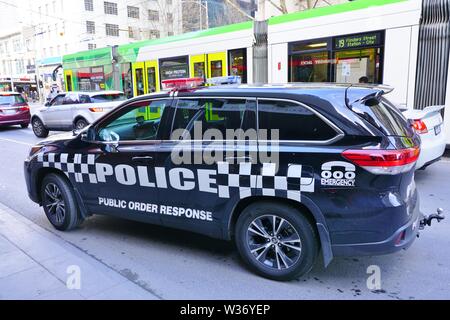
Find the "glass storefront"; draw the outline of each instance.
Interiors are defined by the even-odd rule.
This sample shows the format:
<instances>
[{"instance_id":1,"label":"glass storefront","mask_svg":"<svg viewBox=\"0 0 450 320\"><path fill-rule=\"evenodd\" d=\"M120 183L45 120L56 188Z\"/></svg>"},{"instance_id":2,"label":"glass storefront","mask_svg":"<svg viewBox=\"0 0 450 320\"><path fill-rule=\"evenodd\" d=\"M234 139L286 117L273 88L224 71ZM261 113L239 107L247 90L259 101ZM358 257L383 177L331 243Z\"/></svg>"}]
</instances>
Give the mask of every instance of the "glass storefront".
<instances>
[{"instance_id":1,"label":"glass storefront","mask_svg":"<svg viewBox=\"0 0 450 320\"><path fill-rule=\"evenodd\" d=\"M373 83L377 84L382 82L382 63L384 44L384 31L379 31L370 33L349 35L330 38L312 40L289 44L289 82L327 82L350 83Z\"/></svg>"},{"instance_id":2,"label":"glass storefront","mask_svg":"<svg viewBox=\"0 0 450 320\"><path fill-rule=\"evenodd\" d=\"M160 67L160 77L161 81L165 80L183 78L189 78L189 56L184 57L178 57L174 58L160 59L159 63Z\"/></svg>"},{"instance_id":3,"label":"glass storefront","mask_svg":"<svg viewBox=\"0 0 450 320\"><path fill-rule=\"evenodd\" d=\"M230 50L228 53L228 66L229 70L228 71L229 75L234 76L240 76L242 81L242 83L247 83L247 53L245 48L243 49Z\"/></svg>"}]
</instances>

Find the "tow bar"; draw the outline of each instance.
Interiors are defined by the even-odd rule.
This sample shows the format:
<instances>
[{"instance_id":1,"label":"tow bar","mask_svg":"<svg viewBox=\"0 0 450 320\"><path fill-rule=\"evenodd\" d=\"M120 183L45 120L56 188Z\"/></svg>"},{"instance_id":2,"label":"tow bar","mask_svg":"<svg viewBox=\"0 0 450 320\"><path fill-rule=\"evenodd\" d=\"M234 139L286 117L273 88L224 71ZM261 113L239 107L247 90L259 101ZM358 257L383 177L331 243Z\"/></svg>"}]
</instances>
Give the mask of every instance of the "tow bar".
<instances>
[{"instance_id":1,"label":"tow bar","mask_svg":"<svg viewBox=\"0 0 450 320\"><path fill-rule=\"evenodd\" d=\"M435 219L439 222L444 219L445 219L445 216L443 214L443 210L442 208L438 208L437 211L437 213L426 216L421 220L420 221L419 230L423 230L426 226L431 226L433 220Z\"/></svg>"}]
</instances>

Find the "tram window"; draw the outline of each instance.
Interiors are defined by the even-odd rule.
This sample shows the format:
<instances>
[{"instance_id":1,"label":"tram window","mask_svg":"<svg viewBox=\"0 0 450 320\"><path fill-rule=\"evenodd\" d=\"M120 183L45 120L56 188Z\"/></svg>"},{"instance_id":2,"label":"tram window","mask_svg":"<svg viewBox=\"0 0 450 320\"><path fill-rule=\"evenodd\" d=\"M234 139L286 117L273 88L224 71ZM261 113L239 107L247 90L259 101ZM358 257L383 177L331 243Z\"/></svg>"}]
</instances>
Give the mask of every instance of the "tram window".
<instances>
[{"instance_id":1,"label":"tram window","mask_svg":"<svg viewBox=\"0 0 450 320\"><path fill-rule=\"evenodd\" d=\"M328 73L330 62L327 51L322 51L320 52L306 53L298 54L294 54L290 56L290 82L328 82L331 80Z\"/></svg>"},{"instance_id":2,"label":"tram window","mask_svg":"<svg viewBox=\"0 0 450 320\"><path fill-rule=\"evenodd\" d=\"M211 61L211 77L219 77L223 76L222 71L222 61L220 60L216 60L218 61Z\"/></svg>"},{"instance_id":3,"label":"tram window","mask_svg":"<svg viewBox=\"0 0 450 320\"><path fill-rule=\"evenodd\" d=\"M194 77L205 78L206 74L205 73L205 63L203 62L196 62L198 63L194 63Z\"/></svg>"},{"instance_id":4,"label":"tram window","mask_svg":"<svg viewBox=\"0 0 450 320\"><path fill-rule=\"evenodd\" d=\"M145 93L144 88L143 69L141 68L139 68L135 70L136 82L137 95L144 95Z\"/></svg>"},{"instance_id":5,"label":"tram window","mask_svg":"<svg viewBox=\"0 0 450 320\"><path fill-rule=\"evenodd\" d=\"M246 49L237 49L235 50L231 50L230 49L228 58L229 64L229 69L228 71L229 75L234 76L240 76L242 81L242 83L247 83L247 58Z\"/></svg>"},{"instance_id":6,"label":"tram window","mask_svg":"<svg viewBox=\"0 0 450 320\"><path fill-rule=\"evenodd\" d=\"M148 85L149 93L153 93L156 92L156 72L155 67L150 67L147 69L148 77Z\"/></svg>"},{"instance_id":7,"label":"tram window","mask_svg":"<svg viewBox=\"0 0 450 320\"><path fill-rule=\"evenodd\" d=\"M369 48L365 49L349 50L335 52L336 63L335 74L336 82L343 83L358 83L360 78L365 77L369 78L369 83L380 83L379 71L380 52L381 48Z\"/></svg>"}]
</instances>

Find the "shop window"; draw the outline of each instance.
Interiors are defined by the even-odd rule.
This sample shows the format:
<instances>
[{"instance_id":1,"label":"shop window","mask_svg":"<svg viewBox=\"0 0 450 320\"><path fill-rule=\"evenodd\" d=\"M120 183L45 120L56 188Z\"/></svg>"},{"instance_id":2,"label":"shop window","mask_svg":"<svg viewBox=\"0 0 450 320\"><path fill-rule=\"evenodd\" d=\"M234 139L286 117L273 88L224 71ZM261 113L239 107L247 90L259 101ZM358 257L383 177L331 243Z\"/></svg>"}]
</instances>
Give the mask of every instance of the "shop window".
<instances>
[{"instance_id":1,"label":"shop window","mask_svg":"<svg viewBox=\"0 0 450 320\"><path fill-rule=\"evenodd\" d=\"M229 69L228 71L229 75L236 76L240 76L242 81L242 83L247 83L247 58L246 49L239 49L235 50L230 50L228 59L229 63Z\"/></svg>"}]
</instances>

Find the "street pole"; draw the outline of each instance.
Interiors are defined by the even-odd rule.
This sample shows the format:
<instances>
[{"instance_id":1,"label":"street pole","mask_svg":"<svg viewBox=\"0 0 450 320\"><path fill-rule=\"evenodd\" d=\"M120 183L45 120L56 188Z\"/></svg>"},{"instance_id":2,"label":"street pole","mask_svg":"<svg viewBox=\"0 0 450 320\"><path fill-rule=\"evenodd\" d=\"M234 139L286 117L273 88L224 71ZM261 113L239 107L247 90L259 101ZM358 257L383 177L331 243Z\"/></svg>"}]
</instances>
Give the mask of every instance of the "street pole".
<instances>
[{"instance_id":1,"label":"street pole","mask_svg":"<svg viewBox=\"0 0 450 320\"><path fill-rule=\"evenodd\" d=\"M200 24L200 30L202 30L203 29L202 22L203 24L202 19L202 0L199 0L199 10L200 16L199 14Z\"/></svg>"},{"instance_id":2,"label":"street pole","mask_svg":"<svg viewBox=\"0 0 450 320\"><path fill-rule=\"evenodd\" d=\"M254 21L254 32L253 55L253 76L254 74L253 82L263 84L268 83L268 21L265 16L265 0L258 0L258 8L256 21Z\"/></svg>"}]
</instances>

